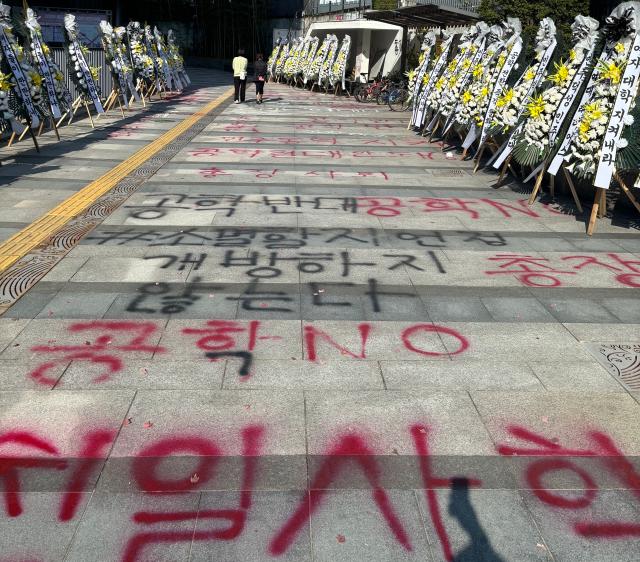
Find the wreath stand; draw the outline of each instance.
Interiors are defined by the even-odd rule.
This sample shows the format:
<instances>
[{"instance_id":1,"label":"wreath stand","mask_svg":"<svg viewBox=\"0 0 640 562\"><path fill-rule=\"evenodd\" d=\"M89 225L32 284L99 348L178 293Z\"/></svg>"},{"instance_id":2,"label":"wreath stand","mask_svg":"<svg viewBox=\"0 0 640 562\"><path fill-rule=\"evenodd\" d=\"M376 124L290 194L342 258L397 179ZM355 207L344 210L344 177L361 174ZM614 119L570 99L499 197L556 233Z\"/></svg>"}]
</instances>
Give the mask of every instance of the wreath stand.
<instances>
[{"instance_id":1,"label":"wreath stand","mask_svg":"<svg viewBox=\"0 0 640 562\"><path fill-rule=\"evenodd\" d=\"M595 230L596 220L599 218L603 218L606 210L606 197L607 189L598 187L596 191L587 229L587 233L590 237ZM640 204L618 172L614 172L613 177L618 183L621 189L639 213L640 211Z\"/></svg>"},{"instance_id":2,"label":"wreath stand","mask_svg":"<svg viewBox=\"0 0 640 562\"><path fill-rule=\"evenodd\" d=\"M27 132L30 134L36 150L39 154L40 150L39 145L31 127L31 120L28 118L26 118L27 124L24 131L23 131L18 140L23 139ZM13 131L7 145L7 149L11 147L17 136Z\"/></svg>"},{"instance_id":3,"label":"wreath stand","mask_svg":"<svg viewBox=\"0 0 640 562\"><path fill-rule=\"evenodd\" d=\"M92 128L95 128L95 124L90 110L89 104L85 98L80 94L74 101L70 109L64 113L58 122L56 127L59 127L65 119L69 116L68 125L70 125L79 109L83 104L86 111L91 124Z\"/></svg>"},{"instance_id":4,"label":"wreath stand","mask_svg":"<svg viewBox=\"0 0 640 562\"><path fill-rule=\"evenodd\" d=\"M104 114L111 110L115 105L117 103L120 109L123 119L125 116L124 108L120 99L121 95L121 91L120 88L114 87L105 102L104 109ZM99 119L100 115L96 118Z\"/></svg>"}]
</instances>

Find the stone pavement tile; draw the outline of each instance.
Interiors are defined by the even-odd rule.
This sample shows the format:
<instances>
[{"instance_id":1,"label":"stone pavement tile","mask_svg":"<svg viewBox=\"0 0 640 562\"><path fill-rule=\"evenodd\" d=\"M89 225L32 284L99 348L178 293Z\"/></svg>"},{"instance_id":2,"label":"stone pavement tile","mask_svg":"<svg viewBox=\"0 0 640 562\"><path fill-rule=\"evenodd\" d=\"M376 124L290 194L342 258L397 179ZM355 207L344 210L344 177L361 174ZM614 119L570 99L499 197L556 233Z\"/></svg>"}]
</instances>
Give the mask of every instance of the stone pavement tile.
<instances>
[{"instance_id":1,"label":"stone pavement tile","mask_svg":"<svg viewBox=\"0 0 640 562\"><path fill-rule=\"evenodd\" d=\"M444 216L437 213L432 214L412 215L402 215L394 217L378 217L380 225L386 230L454 230L458 231L463 230L467 230L464 225L457 217L448 215ZM493 226L495 230L495 222Z\"/></svg>"},{"instance_id":2,"label":"stone pavement tile","mask_svg":"<svg viewBox=\"0 0 640 562\"><path fill-rule=\"evenodd\" d=\"M62 291L53 297L42 309L36 318L89 318L98 319L103 317L117 296L117 293L76 293L69 291Z\"/></svg>"},{"instance_id":3,"label":"stone pavement tile","mask_svg":"<svg viewBox=\"0 0 640 562\"><path fill-rule=\"evenodd\" d=\"M640 324L640 299L635 298L604 298L601 302L605 308L622 322L627 323Z\"/></svg>"},{"instance_id":4,"label":"stone pavement tile","mask_svg":"<svg viewBox=\"0 0 640 562\"><path fill-rule=\"evenodd\" d=\"M356 294L345 293L339 283L318 283L316 287L308 283L301 286L301 319L306 320L344 320L361 321L365 319L365 298Z\"/></svg>"},{"instance_id":5,"label":"stone pavement tile","mask_svg":"<svg viewBox=\"0 0 640 562\"><path fill-rule=\"evenodd\" d=\"M29 319L7 318L0 318L0 351L4 350L25 328L29 324L30 320Z\"/></svg>"},{"instance_id":6,"label":"stone pavement tile","mask_svg":"<svg viewBox=\"0 0 640 562\"><path fill-rule=\"evenodd\" d=\"M137 321L81 320L37 319L30 323L1 355L1 359L12 359L52 361L60 361L63 357L76 353L94 352L98 355L106 355L130 359L149 359L154 353L166 321ZM35 346L44 346L52 349L31 350ZM133 343L133 349L129 348L134 340L141 338L140 345ZM54 349L58 347L74 348L64 350Z\"/></svg>"},{"instance_id":7,"label":"stone pavement tile","mask_svg":"<svg viewBox=\"0 0 640 562\"><path fill-rule=\"evenodd\" d=\"M496 224L500 224L502 230L512 232L549 232L553 230L549 225L554 223L550 223L542 219L518 217L514 217L506 219L493 218L489 219L482 218L478 219L471 219L461 215L458 220L462 223L464 230L479 231L492 231L496 229ZM572 229L571 224L564 221L555 229L559 232L572 232L577 230L576 226Z\"/></svg>"},{"instance_id":8,"label":"stone pavement tile","mask_svg":"<svg viewBox=\"0 0 640 562\"><path fill-rule=\"evenodd\" d=\"M455 335L443 333L439 334L436 326L429 322L402 322L390 321L362 323L350 321L317 321L313 322L303 322L303 333L304 355L307 359L333 360L337 359L346 360L384 360L389 359L418 361L427 360L448 360L448 354L441 338L446 338L453 352L461 346L461 339Z\"/></svg>"},{"instance_id":9,"label":"stone pavement tile","mask_svg":"<svg viewBox=\"0 0 640 562\"><path fill-rule=\"evenodd\" d=\"M65 559L65 554L73 538L79 523L79 516L71 521L60 521L59 516L60 505L64 497L61 493L22 492L20 496L20 501L23 512L18 516L12 517L6 515L4 509L0 518L0 540L2 560L21 562L45 560L57 561ZM80 494L78 505L78 514L83 512L90 498L90 494Z\"/></svg>"},{"instance_id":10,"label":"stone pavement tile","mask_svg":"<svg viewBox=\"0 0 640 562\"><path fill-rule=\"evenodd\" d=\"M105 314L103 318L116 319L136 319L179 318L207 319L212 318L231 319L236 318L239 294L224 292L222 287L208 284L197 285L193 284L188 285L182 284L150 283L136 287L137 293L119 293Z\"/></svg>"},{"instance_id":11,"label":"stone pavement tile","mask_svg":"<svg viewBox=\"0 0 640 562\"><path fill-rule=\"evenodd\" d=\"M474 287L514 287L521 286L522 282L518 279L514 273L509 272L505 274L492 275L487 272L495 266L491 261L483 262L480 252L467 252L474 255L467 260L448 261L441 263L442 268L440 271L436 266L424 271L407 268L407 272L413 284L417 286L445 285L449 286ZM447 250L447 255L451 254Z\"/></svg>"},{"instance_id":12,"label":"stone pavement tile","mask_svg":"<svg viewBox=\"0 0 640 562\"><path fill-rule=\"evenodd\" d=\"M298 507L302 498L299 491L261 491L252 493L251 507L247 513L247 518L241 534L233 540L201 541L193 541L189 562L246 561L259 562L266 562L274 559L274 555L268 552L271 542ZM232 509L238 505L239 492L204 492L201 497L198 521L195 532L204 533L213 528L226 528L219 523L214 523L206 517L207 512ZM310 529L307 521L299 530L287 545L286 550L277 556L278 560L293 562L312 562Z\"/></svg>"},{"instance_id":13,"label":"stone pavement tile","mask_svg":"<svg viewBox=\"0 0 640 562\"><path fill-rule=\"evenodd\" d=\"M278 227L297 227L298 223L299 217L304 216L302 212L270 214L266 210L262 213L256 211L252 212L240 211L230 216L226 216L221 212L217 212L211 224L218 227L245 227L258 226L263 227L267 226ZM314 224L304 225L307 226L317 226L317 216ZM181 224L191 224L189 221Z\"/></svg>"},{"instance_id":14,"label":"stone pavement tile","mask_svg":"<svg viewBox=\"0 0 640 562\"><path fill-rule=\"evenodd\" d=\"M257 390L246 391L174 390L156 390L152 391L138 391L127 416L131 423L122 427L100 480L99 487L101 491L129 491L139 488L145 491L179 491L186 475L200 474L199 480L187 481L189 491L239 489L242 483L244 441L243 432L253 430L253 456L260 456L260 461L255 469L255 489L303 489L306 485L306 471L303 393L280 390L276 393ZM154 468L157 457L163 457L162 470ZM194 457L201 455L206 458L195 462ZM149 457L147 461L135 460L140 457Z\"/></svg>"},{"instance_id":15,"label":"stone pavement tile","mask_svg":"<svg viewBox=\"0 0 640 562\"><path fill-rule=\"evenodd\" d=\"M597 342L602 343L606 342L617 343L623 343L640 342L640 324L622 324L618 323L606 324L574 323L566 323L565 327L578 341Z\"/></svg>"},{"instance_id":16,"label":"stone pavement tile","mask_svg":"<svg viewBox=\"0 0 640 562\"><path fill-rule=\"evenodd\" d=\"M124 253L129 258L142 258L148 253L149 249L145 246L136 246L129 244L125 246L115 245L102 245L96 244L92 238L92 235L96 237L101 234L97 228L86 237L67 254L67 258L70 257L78 258L83 257L112 257L117 258L122 257ZM114 232L114 230L107 230L110 232Z\"/></svg>"},{"instance_id":17,"label":"stone pavement tile","mask_svg":"<svg viewBox=\"0 0 640 562\"><path fill-rule=\"evenodd\" d=\"M609 392L625 392L624 388L603 368L596 362L566 362L558 363L530 361L529 364L546 389L553 391L562 391L571 392L576 390Z\"/></svg>"},{"instance_id":18,"label":"stone pavement tile","mask_svg":"<svg viewBox=\"0 0 640 562\"><path fill-rule=\"evenodd\" d=\"M216 215L215 211L198 212L193 209L157 208L146 205L139 206L129 203L117 209L101 223L105 226L114 225L147 226L151 228L158 226L182 226L186 225L193 226L207 226L211 225Z\"/></svg>"},{"instance_id":19,"label":"stone pavement tile","mask_svg":"<svg viewBox=\"0 0 640 562\"><path fill-rule=\"evenodd\" d=\"M62 362L51 367L47 373L47 377L51 382L45 383L40 379L31 376L44 361L36 359L31 361L9 360L0 360L0 388L3 390L50 390L57 382L68 367L70 361Z\"/></svg>"},{"instance_id":20,"label":"stone pavement tile","mask_svg":"<svg viewBox=\"0 0 640 562\"><path fill-rule=\"evenodd\" d=\"M74 275L89 259L85 257L76 257L78 258L65 257L56 264L42 279L42 281L51 282L68 282Z\"/></svg>"},{"instance_id":21,"label":"stone pavement tile","mask_svg":"<svg viewBox=\"0 0 640 562\"><path fill-rule=\"evenodd\" d=\"M124 560L144 560L188 562L192 539L197 520L199 494L172 495L132 493L106 494L94 493L78 527L72 544L64 562L120 562ZM176 540L145 540L145 536L151 539L154 535L159 537L166 533L168 537L173 535ZM171 513L184 514L181 518L171 520ZM153 522L153 515L158 515L159 522ZM141 521L137 522L134 518L137 513ZM161 518L166 514L165 521Z\"/></svg>"},{"instance_id":22,"label":"stone pavement tile","mask_svg":"<svg viewBox=\"0 0 640 562\"><path fill-rule=\"evenodd\" d=\"M540 303L536 298L515 298L499 297L493 298L492 297L480 299L495 321L502 322L553 322L553 317Z\"/></svg>"},{"instance_id":23,"label":"stone pavement tile","mask_svg":"<svg viewBox=\"0 0 640 562\"><path fill-rule=\"evenodd\" d=\"M563 562L581 562L587 560L602 562L636 562L638 558L638 536L632 537L598 537L582 536L573 529L575 525L595 523L623 523L640 525L640 512L631 505L634 500L633 495L627 491L600 490L595 492L594 499L578 509L569 509L557 508L542 500L533 492L522 492L525 501L554 559ZM569 491L562 493L553 491L552 500L555 496L570 501L576 501L586 497L582 483L578 480L579 489L573 492Z\"/></svg>"},{"instance_id":24,"label":"stone pavement tile","mask_svg":"<svg viewBox=\"0 0 640 562\"><path fill-rule=\"evenodd\" d=\"M242 320L234 321L222 320L223 325L214 320L214 324L208 324L209 320L170 320L159 344L167 350L167 354L157 355L156 358L161 361L168 359L176 361L193 360L205 360L205 352L243 351L251 351L253 359L298 359L302 358L301 324L299 320L276 320L256 321ZM198 333L183 333L184 329L199 331ZM250 349L252 341L255 348Z\"/></svg>"},{"instance_id":25,"label":"stone pavement tile","mask_svg":"<svg viewBox=\"0 0 640 562\"><path fill-rule=\"evenodd\" d=\"M536 377L531 367L523 363L491 361L466 361L462 359L456 359L452 361L433 362L397 361L380 361L386 388L402 390L412 388L426 389L436 392L471 390L522 390L543 392L544 388Z\"/></svg>"},{"instance_id":26,"label":"stone pavement tile","mask_svg":"<svg viewBox=\"0 0 640 562\"><path fill-rule=\"evenodd\" d=\"M361 390L382 390L384 386L378 363L374 361L342 361L316 362L293 360L258 360L253 363L251 376L243 377L238 375L232 364L228 365L224 380L223 388L236 389L293 389L297 390L332 389L340 389L352 391Z\"/></svg>"},{"instance_id":27,"label":"stone pavement tile","mask_svg":"<svg viewBox=\"0 0 640 562\"><path fill-rule=\"evenodd\" d=\"M584 238L571 238L571 244L577 249L586 252L608 252L625 253L624 247L619 244L617 239L596 237L586 237ZM556 249L554 251L562 251Z\"/></svg>"},{"instance_id":28,"label":"stone pavement tile","mask_svg":"<svg viewBox=\"0 0 640 562\"><path fill-rule=\"evenodd\" d=\"M184 282L188 276L193 264L174 265L176 267L163 268L164 263L160 260L154 260L141 258L115 257L88 258L85 264L80 267L73 277L72 282L102 282L125 283L170 282ZM185 267L181 271L179 267ZM50 279L45 278L48 282Z\"/></svg>"},{"instance_id":29,"label":"stone pavement tile","mask_svg":"<svg viewBox=\"0 0 640 562\"><path fill-rule=\"evenodd\" d=\"M637 236L633 238L616 239L616 243L620 246L626 251L632 253L636 253L640 252L640 241Z\"/></svg>"},{"instance_id":30,"label":"stone pavement tile","mask_svg":"<svg viewBox=\"0 0 640 562\"><path fill-rule=\"evenodd\" d=\"M575 239L569 239L558 237L526 236L524 239L528 249L532 250L535 252L572 252L576 250Z\"/></svg>"},{"instance_id":31,"label":"stone pavement tile","mask_svg":"<svg viewBox=\"0 0 640 562\"><path fill-rule=\"evenodd\" d=\"M415 488L422 486L415 439L428 448L434 469L439 473L459 473L472 469L497 484L512 481L512 477L500 472L502 461L495 454L493 446L467 393L457 392L445 393L413 389L409 391L366 391L345 393L341 391L305 391L308 447L310 474L314 474L318 467L330 452L341 445L346 438L360 438L362 448L366 447L378 465L381 481L385 487ZM370 487L360 467L352 464L335 477L332 487L337 488L349 487L354 488Z\"/></svg>"},{"instance_id":32,"label":"stone pavement tile","mask_svg":"<svg viewBox=\"0 0 640 562\"><path fill-rule=\"evenodd\" d=\"M481 298L473 297L428 297L428 287L421 298L425 304L428 314L432 321L437 322L491 322L493 318L485 306Z\"/></svg>"},{"instance_id":33,"label":"stone pavement tile","mask_svg":"<svg viewBox=\"0 0 640 562\"><path fill-rule=\"evenodd\" d=\"M617 319L608 310L597 302L589 299L581 298L557 298L551 296L539 299L542 304L559 322L568 323L614 323Z\"/></svg>"},{"instance_id":34,"label":"stone pavement tile","mask_svg":"<svg viewBox=\"0 0 640 562\"><path fill-rule=\"evenodd\" d=\"M512 360L515 356L520 361L545 361L561 363L573 360L588 361L592 359L587 350L576 341L562 324L554 323L468 323L448 322L447 326L463 336L468 341L469 347L459 357L465 359ZM444 343L452 352L459 347L459 342L451 338L447 338Z\"/></svg>"},{"instance_id":35,"label":"stone pavement tile","mask_svg":"<svg viewBox=\"0 0 640 562\"><path fill-rule=\"evenodd\" d=\"M205 360L196 362L178 361L127 361L120 371L110 376L108 380L95 381L96 377L100 372L96 367L85 362L73 361L56 386L56 389L137 389L160 390L170 389L183 390L192 390L201 389L208 390L221 389L225 366L225 361L214 362Z\"/></svg>"},{"instance_id":36,"label":"stone pavement tile","mask_svg":"<svg viewBox=\"0 0 640 562\"><path fill-rule=\"evenodd\" d=\"M416 490L421 513L427 532L435 560L446 562L451 559L446 557L442 540L448 541L454 560L462 562L489 561L496 562L553 560L536 525L519 493L511 490L493 490L471 489L463 482L459 482L451 489L441 489L433 491L440 508L443 526L442 530L437 528L432 515L426 504L424 491Z\"/></svg>"},{"instance_id":37,"label":"stone pavement tile","mask_svg":"<svg viewBox=\"0 0 640 562\"><path fill-rule=\"evenodd\" d=\"M40 312L52 299L55 295L57 291L50 292L32 289L21 297L1 316L6 319L11 318L19 318L28 319L36 317Z\"/></svg>"},{"instance_id":38,"label":"stone pavement tile","mask_svg":"<svg viewBox=\"0 0 640 562\"><path fill-rule=\"evenodd\" d=\"M640 429L640 406L627 393L594 391L587 392L579 390L570 392L545 392L543 401L537 393L516 392L472 391L471 395L486 428L497 445L508 445L519 448L536 448L533 443L520 439L510 431L510 427L521 427L569 449L578 450L593 450L594 443L590 435L591 430L606 433L624 455L637 456L640 451L640 441L638 437Z\"/></svg>"},{"instance_id":39,"label":"stone pavement tile","mask_svg":"<svg viewBox=\"0 0 640 562\"><path fill-rule=\"evenodd\" d=\"M385 287L377 287L377 295L373 298L369 297L363 298L364 312L364 319L372 321L401 321L432 322L426 305L417 293L416 289L412 287L403 288Z\"/></svg>"},{"instance_id":40,"label":"stone pavement tile","mask_svg":"<svg viewBox=\"0 0 640 562\"><path fill-rule=\"evenodd\" d=\"M396 535L374 500L372 491L366 490L332 490L325 493L320 508L313 515L311 521L312 544L314 560L318 562L350 562L358 560L365 560L373 562L429 561L433 560L430 552L415 496L412 490L386 490L389 508L399 523L397 531L403 532L402 541Z\"/></svg>"}]
</instances>

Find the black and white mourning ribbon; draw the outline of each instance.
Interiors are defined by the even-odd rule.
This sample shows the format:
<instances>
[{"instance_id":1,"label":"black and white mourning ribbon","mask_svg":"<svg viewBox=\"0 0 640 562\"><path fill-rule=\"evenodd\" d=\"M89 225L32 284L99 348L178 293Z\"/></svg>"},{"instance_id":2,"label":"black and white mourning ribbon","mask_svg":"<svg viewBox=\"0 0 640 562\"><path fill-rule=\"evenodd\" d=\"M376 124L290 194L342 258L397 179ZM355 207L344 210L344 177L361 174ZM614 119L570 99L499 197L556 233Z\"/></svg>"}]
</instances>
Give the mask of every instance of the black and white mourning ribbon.
<instances>
[{"instance_id":1,"label":"black and white mourning ribbon","mask_svg":"<svg viewBox=\"0 0 640 562\"><path fill-rule=\"evenodd\" d=\"M24 105L29 117L31 127L34 128L38 127L40 123L40 116L31 95L29 82L19 61L13 47L12 43L7 36L3 27L0 25L0 46L9 65L17 86L16 92Z\"/></svg>"}]
</instances>

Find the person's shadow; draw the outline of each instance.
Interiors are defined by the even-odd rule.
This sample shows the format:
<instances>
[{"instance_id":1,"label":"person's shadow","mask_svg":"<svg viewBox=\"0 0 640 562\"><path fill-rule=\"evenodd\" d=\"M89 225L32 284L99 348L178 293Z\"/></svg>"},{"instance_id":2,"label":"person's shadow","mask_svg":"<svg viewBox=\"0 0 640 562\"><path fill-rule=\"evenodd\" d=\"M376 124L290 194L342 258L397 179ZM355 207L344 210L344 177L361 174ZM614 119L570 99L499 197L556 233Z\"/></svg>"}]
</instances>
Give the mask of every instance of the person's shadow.
<instances>
[{"instance_id":1,"label":"person's shadow","mask_svg":"<svg viewBox=\"0 0 640 562\"><path fill-rule=\"evenodd\" d=\"M474 508L471 503L469 496L469 481L465 478L455 478L452 482L452 487L448 507L448 513L458 521L460 525L469 536L470 544L462 551L454 556L452 562L505 562L502 558L495 552L488 537L480 524Z\"/></svg>"}]
</instances>

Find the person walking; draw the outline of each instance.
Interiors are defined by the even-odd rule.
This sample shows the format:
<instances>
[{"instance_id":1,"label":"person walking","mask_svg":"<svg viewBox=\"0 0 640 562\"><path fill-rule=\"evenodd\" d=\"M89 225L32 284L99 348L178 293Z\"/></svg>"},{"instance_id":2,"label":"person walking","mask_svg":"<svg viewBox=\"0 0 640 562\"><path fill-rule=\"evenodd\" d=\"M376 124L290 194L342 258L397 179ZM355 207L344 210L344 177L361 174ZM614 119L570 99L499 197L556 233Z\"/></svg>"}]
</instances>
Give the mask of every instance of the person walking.
<instances>
[{"instance_id":1,"label":"person walking","mask_svg":"<svg viewBox=\"0 0 640 562\"><path fill-rule=\"evenodd\" d=\"M232 64L234 80L234 102L236 105L245 101L246 85L248 60L244 55L244 49L238 49L238 55L233 59Z\"/></svg>"},{"instance_id":2,"label":"person walking","mask_svg":"<svg viewBox=\"0 0 640 562\"><path fill-rule=\"evenodd\" d=\"M262 54L256 54L256 60L254 64L254 79L256 91L256 103L261 104L263 100L264 90L264 86L266 81L267 73L267 65Z\"/></svg>"}]
</instances>

